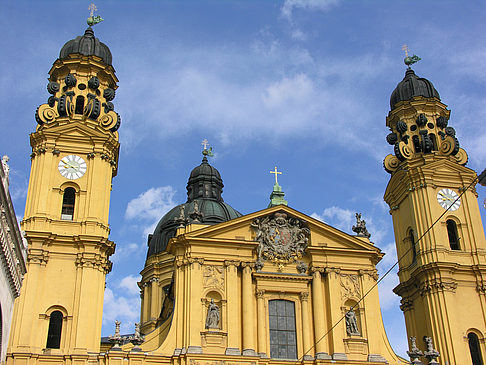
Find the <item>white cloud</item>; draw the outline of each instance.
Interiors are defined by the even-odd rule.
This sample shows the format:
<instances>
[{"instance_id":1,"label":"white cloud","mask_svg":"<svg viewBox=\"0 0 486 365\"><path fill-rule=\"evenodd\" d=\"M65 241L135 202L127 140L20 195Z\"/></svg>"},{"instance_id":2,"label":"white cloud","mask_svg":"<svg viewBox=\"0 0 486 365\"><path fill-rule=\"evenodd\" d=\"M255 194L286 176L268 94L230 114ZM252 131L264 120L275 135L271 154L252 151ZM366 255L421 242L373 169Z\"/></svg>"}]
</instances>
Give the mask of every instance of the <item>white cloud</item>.
<instances>
[{"instance_id":1,"label":"white cloud","mask_svg":"<svg viewBox=\"0 0 486 365\"><path fill-rule=\"evenodd\" d=\"M117 243L115 254L111 257L111 260L115 263L119 262L127 258L133 257L131 256L138 253L145 253L145 249L137 244L135 243Z\"/></svg>"},{"instance_id":2,"label":"white cloud","mask_svg":"<svg viewBox=\"0 0 486 365\"><path fill-rule=\"evenodd\" d=\"M400 301L400 297L395 294L393 290L399 283L397 272L398 269L396 267L379 283L378 287L380 300L380 303L382 310L386 310L390 309L395 310L399 307Z\"/></svg>"},{"instance_id":3,"label":"white cloud","mask_svg":"<svg viewBox=\"0 0 486 365\"><path fill-rule=\"evenodd\" d=\"M303 41L305 41L307 38L306 34L301 30L296 28L297 29L293 29L291 33L291 37L296 40Z\"/></svg>"},{"instance_id":4,"label":"white cloud","mask_svg":"<svg viewBox=\"0 0 486 365\"><path fill-rule=\"evenodd\" d=\"M113 328L110 333L104 333L104 335L114 334L114 320L118 320L122 322L121 329L122 334L130 333L134 333L134 323L139 320L140 303L140 299L139 295L124 295L128 293L125 291L123 295L117 292L112 291L108 286L105 290L103 313L103 328L107 331L111 330L108 328ZM113 322L113 327L108 326Z\"/></svg>"},{"instance_id":5,"label":"white cloud","mask_svg":"<svg viewBox=\"0 0 486 365\"><path fill-rule=\"evenodd\" d=\"M202 130L216 137L225 145L234 145L251 139L275 142L290 138L298 138L311 135L319 145L332 144L350 150L359 150L377 157L381 161L388 151L382 140L385 133L383 123L376 123L377 118L383 117L378 108L373 112L363 113L363 101L371 108L376 102L371 96L369 88L360 88L359 85L373 82L391 66L388 57L375 53L362 55L358 58L337 60L332 56L316 61L308 49L298 46L287 46L264 29L255 41L236 49L217 48L175 49L167 50L159 56L161 64L139 64L140 60L135 60L140 71L132 85L124 85L131 93L117 95L120 112L124 117L124 132L122 136L125 154L144 140L155 138L160 143L168 139L180 138L192 132ZM134 98L144 99L144 103L132 104ZM366 130L370 133L364 138L362 132Z\"/></svg>"},{"instance_id":6,"label":"white cloud","mask_svg":"<svg viewBox=\"0 0 486 365\"><path fill-rule=\"evenodd\" d=\"M138 276L128 275L121 280L119 284L119 288L126 289L129 294L139 294L140 290L137 284L137 282L141 280L142 279Z\"/></svg>"},{"instance_id":7,"label":"white cloud","mask_svg":"<svg viewBox=\"0 0 486 365\"><path fill-rule=\"evenodd\" d=\"M130 220L141 221L142 223L141 228L145 237L149 233L153 232L158 221L162 217L172 208L177 204L173 201L174 194L177 192L170 186L165 186L163 187L151 188L141 194L136 198L129 201L125 213L125 219Z\"/></svg>"},{"instance_id":8,"label":"white cloud","mask_svg":"<svg viewBox=\"0 0 486 365\"><path fill-rule=\"evenodd\" d=\"M262 98L265 106L272 108L279 108L288 103L306 103L313 92L313 82L306 74L298 74L290 78L286 77L270 85L266 88Z\"/></svg>"},{"instance_id":9,"label":"white cloud","mask_svg":"<svg viewBox=\"0 0 486 365\"><path fill-rule=\"evenodd\" d=\"M355 216L355 212L348 209L344 209L336 206L331 207L327 208L321 214L313 213L311 217L322 221L345 232L352 233L351 227L356 223Z\"/></svg>"},{"instance_id":10,"label":"white cloud","mask_svg":"<svg viewBox=\"0 0 486 365\"><path fill-rule=\"evenodd\" d=\"M327 11L334 6L338 5L341 0L285 0L285 1L281 9L281 15L287 19L291 19L294 8L299 8L311 11Z\"/></svg>"}]
</instances>

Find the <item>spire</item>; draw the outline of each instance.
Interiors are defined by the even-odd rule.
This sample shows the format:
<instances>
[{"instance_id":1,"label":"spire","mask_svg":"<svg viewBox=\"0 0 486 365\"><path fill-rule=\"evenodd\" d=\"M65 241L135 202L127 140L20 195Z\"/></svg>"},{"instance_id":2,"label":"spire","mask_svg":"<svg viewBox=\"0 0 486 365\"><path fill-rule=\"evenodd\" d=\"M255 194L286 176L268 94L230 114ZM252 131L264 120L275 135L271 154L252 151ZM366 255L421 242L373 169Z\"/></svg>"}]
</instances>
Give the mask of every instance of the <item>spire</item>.
<instances>
[{"instance_id":1,"label":"spire","mask_svg":"<svg viewBox=\"0 0 486 365\"><path fill-rule=\"evenodd\" d=\"M278 175L282 175L282 172L277 171L276 165L274 171L270 171L270 173L275 175L275 183L273 187L273 190L270 196L270 202L268 206L268 208L278 205L288 205L288 203L284 198L285 194L282 190L281 186L278 183Z\"/></svg>"}]
</instances>

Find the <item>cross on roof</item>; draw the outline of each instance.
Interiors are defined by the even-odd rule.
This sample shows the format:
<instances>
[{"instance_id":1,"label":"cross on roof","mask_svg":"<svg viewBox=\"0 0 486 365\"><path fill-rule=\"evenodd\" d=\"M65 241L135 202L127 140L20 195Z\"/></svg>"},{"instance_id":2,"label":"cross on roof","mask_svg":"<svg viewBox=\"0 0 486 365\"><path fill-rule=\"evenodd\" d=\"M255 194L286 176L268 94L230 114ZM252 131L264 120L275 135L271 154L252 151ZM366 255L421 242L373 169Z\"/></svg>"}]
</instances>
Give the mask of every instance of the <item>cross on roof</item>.
<instances>
[{"instance_id":1,"label":"cross on roof","mask_svg":"<svg viewBox=\"0 0 486 365\"><path fill-rule=\"evenodd\" d=\"M278 179L277 175L283 174L281 173L283 172L279 172L278 173L277 168L275 165L274 171L270 171L270 173L275 175L275 184L278 185Z\"/></svg>"},{"instance_id":2,"label":"cross on roof","mask_svg":"<svg viewBox=\"0 0 486 365\"><path fill-rule=\"evenodd\" d=\"M203 144L204 150L207 150L207 147L209 143L207 139L203 139L202 144L201 142L202 146Z\"/></svg>"},{"instance_id":3,"label":"cross on roof","mask_svg":"<svg viewBox=\"0 0 486 365\"><path fill-rule=\"evenodd\" d=\"M88 9L90 12L90 16L93 17L94 13L97 9L94 3L91 3L88 8Z\"/></svg>"},{"instance_id":4,"label":"cross on roof","mask_svg":"<svg viewBox=\"0 0 486 365\"><path fill-rule=\"evenodd\" d=\"M402 50L406 52L405 53L406 57L408 57L408 53L409 49L407 45L405 43L402 47Z\"/></svg>"}]
</instances>

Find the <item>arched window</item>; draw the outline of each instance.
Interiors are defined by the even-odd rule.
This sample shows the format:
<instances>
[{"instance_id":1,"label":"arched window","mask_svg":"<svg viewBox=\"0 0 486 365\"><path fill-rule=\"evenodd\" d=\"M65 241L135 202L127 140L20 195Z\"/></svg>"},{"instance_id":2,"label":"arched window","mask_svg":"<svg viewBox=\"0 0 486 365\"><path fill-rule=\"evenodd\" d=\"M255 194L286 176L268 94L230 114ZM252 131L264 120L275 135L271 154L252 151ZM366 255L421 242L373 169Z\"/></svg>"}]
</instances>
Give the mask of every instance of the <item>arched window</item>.
<instances>
[{"instance_id":1,"label":"arched window","mask_svg":"<svg viewBox=\"0 0 486 365\"><path fill-rule=\"evenodd\" d=\"M83 114L84 108L84 97L80 95L76 98L75 114Z\"/></svg>"},{"instance_id":2,"label":"arched window","mask_svg":"<svg viewBox=\"0 0 486 365\"><path fill-rule=\"evenodd\" d=\"M48 334L46 348L51 348L56 349L60 348L61 338L62 327L63 315L60 311L53 311L50 316Z\"/></svg>"},{"instance_id":3,"label":"arched window","mask_svg":"<svg viewBox=\"0 0 486 365\"><path fill-rule=\"evenodd\" d=\"M474 333L469 333L467 337L468 339L469 347L472 361L472 365L483 365L483 363L480 348L478 336Z\"/></svg>"},{"instance_id":4,"label":"arched window","mask_svg":"<svg viewBox=\"0 0 486 365\"><path fill-rule=\"evenodd\" d=\"M416 244L414 236L414 231L412 230L411 229L409 235L411 248L412 254L412 262L413 264L416 260L417 253L416 248Z\"/></svg>"},{"instance_id":5,"label":"arched window","mask_svg":"<svg viewBox=\"0 0 486 365\"><path fill-rule=\"evenodd\" d=\"M269 300L269 318L270 340L270 358L293 359L297 359L296 329L295 324L295 307L294 302L286 300Z\"/></svg>"},{"instance_id":6,"label":"arched window","mask_svg":"<svg viewBox=\"0 0 486 365\"><path fill-rule=\"evenodd\" d=\"M450 248L453 250L458 250L460 249L459 244L459 239L457 230L457 226L455 222L450 219L446 221L448 237L449 239Z\"/></svg>"},{"instance_id":7,"label":"arched window","mask_svg":"<svg viewBox=\"0 0 486 365\"><path fill-rule=\"evenodd\" d=\"M65 189L63 197L62 209L61 214L61 219L64 220L73 220L74 213L75 199L75 194L76 192L74 188L70 187L69 187Z\"/></svg>"}]
</instances>

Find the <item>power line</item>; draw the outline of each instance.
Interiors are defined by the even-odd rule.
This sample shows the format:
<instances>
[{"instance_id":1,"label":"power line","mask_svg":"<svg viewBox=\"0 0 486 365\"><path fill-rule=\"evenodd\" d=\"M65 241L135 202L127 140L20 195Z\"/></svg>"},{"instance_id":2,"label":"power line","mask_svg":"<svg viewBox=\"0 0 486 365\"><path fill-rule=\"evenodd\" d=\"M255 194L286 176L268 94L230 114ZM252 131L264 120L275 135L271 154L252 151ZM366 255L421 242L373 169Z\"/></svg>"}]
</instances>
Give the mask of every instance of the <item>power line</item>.
<instances>
[{"instance_id":1,"label":"power line","mask_svg":"<svg viewBox=\"0 0 486 365\"><path fill-rule=\"evenodd\" d=\"M415 248L415 247L421 240L439 221L450 209L464 194L468 190L477 182L478 178L477 176L460 194L449 206L432 224L417 240L404 254L400 256L397 260L383 275L380 279L376 281L368 291L360 298L358 302L351 307L350 310L354 310L358 305L359 303L363 301L368 294L377 287L380 282L392 271L407 254ZM332 332L335 327L345 319L345 315L343 315L336 323L303 354L295 363L298 363L302 361L305 355L306 355L321 341L328 335Z\"/></svg>"}]
</instances>

